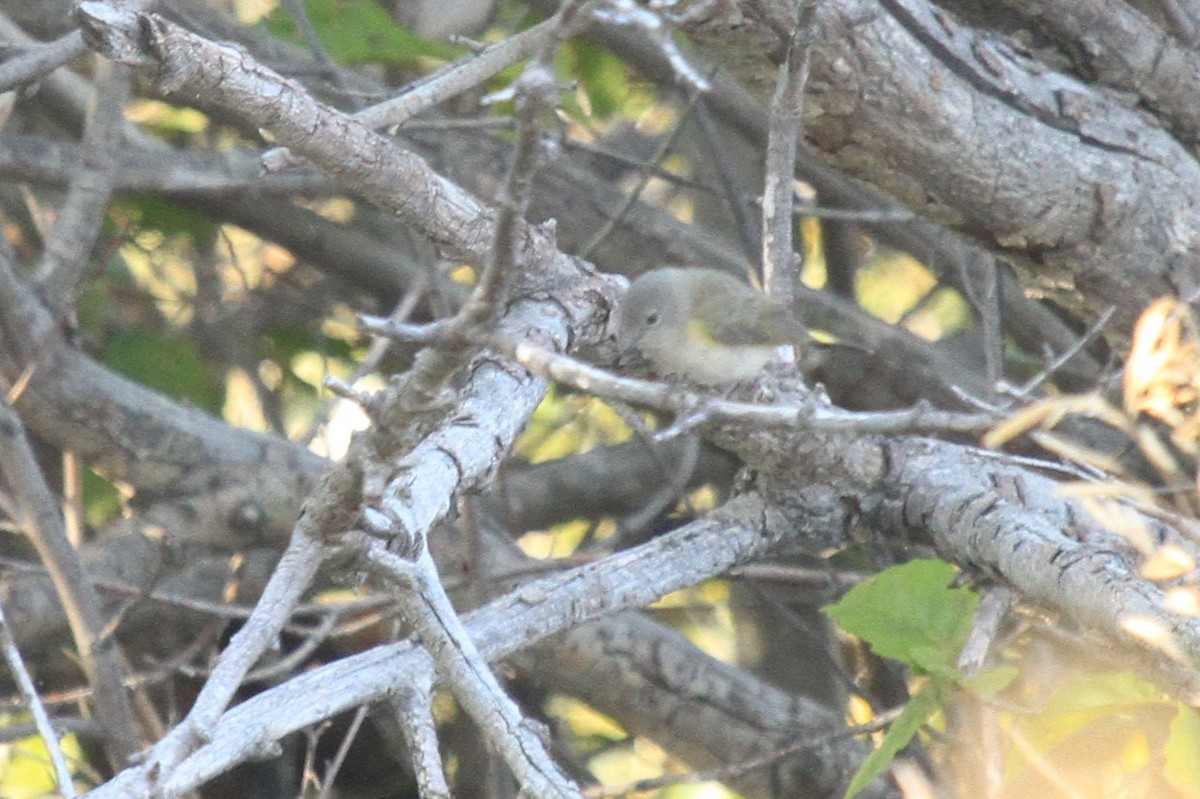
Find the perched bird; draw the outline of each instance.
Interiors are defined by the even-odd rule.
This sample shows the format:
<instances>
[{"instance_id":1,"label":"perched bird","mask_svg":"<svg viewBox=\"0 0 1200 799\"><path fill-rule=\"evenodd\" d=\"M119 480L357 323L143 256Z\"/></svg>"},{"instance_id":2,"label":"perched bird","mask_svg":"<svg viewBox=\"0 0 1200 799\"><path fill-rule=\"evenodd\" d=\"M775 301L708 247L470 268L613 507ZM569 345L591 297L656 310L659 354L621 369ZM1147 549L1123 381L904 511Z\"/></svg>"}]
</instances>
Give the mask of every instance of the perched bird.
<instances>
[{"instance_id":1,"label":"perched bird","mask_svg":"<svg viewBox=\"0 0 1200 799\"><path fill-rule=\"evenodd\" d=\"M663 373L680 375L701 385L716 386L752 379L777 356L782 345L799 346L807 337L805 330L785 306L726 273L715 269L667 267L649 271L632 282L620 306L616 341L621 352L640 351Z\"/></svg>"}]
</instances>

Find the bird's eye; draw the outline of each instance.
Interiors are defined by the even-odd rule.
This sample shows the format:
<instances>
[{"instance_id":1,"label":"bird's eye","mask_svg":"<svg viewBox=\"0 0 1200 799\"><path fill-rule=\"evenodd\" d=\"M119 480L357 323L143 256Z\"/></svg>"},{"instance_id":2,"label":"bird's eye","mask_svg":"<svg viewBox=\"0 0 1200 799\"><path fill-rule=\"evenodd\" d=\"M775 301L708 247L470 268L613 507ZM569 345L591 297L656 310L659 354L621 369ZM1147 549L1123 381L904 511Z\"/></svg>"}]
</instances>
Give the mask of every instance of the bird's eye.
<instances>
[{"instance_id":1,"label":"bird's eye","mask_svg":"<svg viewBox=\"0 0 1200 799\"><path fill-rule=\"evenodd\" d=\"M655 311L651 311L646 317L646 324L650 326L656 325L659 321L659 314Z\"/></svg>"}]
</instances>

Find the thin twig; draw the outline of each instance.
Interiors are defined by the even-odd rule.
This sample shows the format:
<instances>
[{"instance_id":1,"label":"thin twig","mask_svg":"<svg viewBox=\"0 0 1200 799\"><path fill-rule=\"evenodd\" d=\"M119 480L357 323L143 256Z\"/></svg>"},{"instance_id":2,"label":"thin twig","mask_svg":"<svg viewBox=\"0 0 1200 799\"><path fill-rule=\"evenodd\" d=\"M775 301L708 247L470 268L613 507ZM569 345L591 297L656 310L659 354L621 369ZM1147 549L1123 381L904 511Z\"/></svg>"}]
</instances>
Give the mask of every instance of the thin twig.
<instances>
[{"instance_id":1,"label":"thin twig","mask_svg":"<svg viewBox=\"0 0 1200 799\"><path fill-rule=\"evenodd\" d=\"M43 705L33 680L26 668L16 641L0 604L0 649L20 692L24 698L33 717L38 733L45 745L53 767L60 795L66 799L73 799L76 795L71 773L58 740L58 736Z\"/></svg>"},{"instance_id":2,"label":"thin twig","mask_svg":"<svg viewBox=\"0 0 1200 799\"><path fill-rule=\"evenodd\" d=\"M244 677L244 682L269 682L292 672L310 656L315 652L318 647L331 637L337 625L337 616L331 614L323 619L319 626L308 635L303 642L285 656L270 664L250 672Z\"/></svg>"},{"instance_id":3,"label":"thin twig","mask_svg":"<svg viewBox=\"0 0 1200 799\"><path fill-rule=\"evenodd\" d=\"M687 87L689 93L707 93L711 87L710 81L697 71L679 49L673 37L672 24L674 20L670 15L658 13L653 7L647 9L631 0L608 0L603 7L593 12L593 18L602 23L637 29L645 33L669 64L677 81ZM710 3L695 3L692 10L703 12Z\"/></svg>"},{"instance_id":4,"label":"thin twig","mask_svg":"<svg viewBox=\"0 0 1200 799\"><path fill-rule=\"evenodd\" d=\"M833 733L811 737L776 749L764 755L741 762L708 770L669 775L616 785L591 787L584 790L584 796L588 799L604 799L664 788L680 784L704 782L725 782L755 770L766 767L794 754L855 736L869 734L885 728L904 711L902 706L878 714L868 723L845 728Z\"/></svg>"},{"instance_id":5,"label":"thin twig","mask_svg":"<svg viewBox=\"0 0 1200 799\"><path fill-rule=\"evenodd\" d=\"M161 603L202 614L206 614L222 619L241 620L249 617L253 611L253 606L206 600L156 589L148 591L143 587L118 580L91 575L91 581L100 591ZM393 602L390 598L375 596L361 599L335 602L318 602L298 605L294 612L295 616L315 615L323 618L327 615L344 616L381 608ZM0 556L0 567L26 574L47 574L46 568L42 565L9 557ZM283 631L301 634L311 634L311 628L302 625L288 624Z\"/></svg>"},{"instance_id":6,"label":"thin twig","mask_svg":"<svg viewBox=\"0 0 1200 799\"><path fill-rule=\"evenodd\" d=\"M676 143L683 130L688 116L701 95L695 94L681 114L670 134L662 140L655 152L639 170L639 181L627 194L621 206L608 216L604 223L580 249L578 257L586 259L607 236L637 201L653 176L653 171L647 165L658 165Z\"/></svg>"},{"instance_id":7,"label":"thin twig","mask_svg":"<svg viewBox=\"0 0 1200 799\"><path fill-rule=\"evenodd\" d=\"M540 797L581 797L580 791L551 758L545 744L530 721L524 718L516 703L505 693L488 664L475 645L445 592L432 557L423 543L409 540L399 546L409 557L390 552L383 540L361 534L347 536L347 544L354 545L363 563L383 579L400 589L398 593L418 637L433 659L439 675L501 756L528 795ZM377 522L378 532L392 539L411 539L407 532L388 518L386 513L368 511L368 518Z\"/></svg>"},{"instance_id":8,"label":"thin twig","mask_svg":"<svg viewBox=\"0 0 1200 799\"><path fill-rule=\"evenodd\" d=\"M420 301L425 295L428 283L428 275L422 271L411 283L387 320L394 324L402 324L407 321ZM355 368L352 374L345 382L345 386L353 386L358 380L374 372L388 351L391 343L386 337L375 335L365 357ZM296 441L305 446L311 443L323 425L327 422L333 411L337 400L325 402L315 415L307 430Z\"/></svg>"},{"instance_id":9,"label":"thin twig","mask_svg":"<svg viewBox=\"0 0 1200 799\"><path fill-rule=\"evenodd\" d=\"M655 438L674 437L709 422L740 422L765 427L785 427L804 426L812 429L866 433L939 432L980 433L992 427L1000 416L999 410L974 400L985 411L973 414L938 410L924 401L902 411L856 412L818 405L738 402L697 394L675 385L620 376L565 355L502 335L493 335L486 340L490 347L511 357L532 373L597 396L622 401L684 416L667 431L658 433ZM373 333L395 336L401 340L432 340L442 332L429 326L398 325L393 328L384 319L369 317L363 321ZM971 398L960 392L966 402Z\"/></svg>"},{"instance_id":10,"label":"thin twig","mask_svg":"<svg viewBox=\"0 0 1200 799\"><path fill-rule=\"evenodd\" d=\"M169 778L175 766L211 737L211 732L252 666L273 643L299 599L310 583L324 557L324 547L313 517L302 515L288 545L251 615L222 652L187 716L150 751L150 779ZM328 498L318 497L316 503Z\"/></svg>"},{"instance_id":11,"label":"thin twig","mask_svg":"<svg viewBox=\"0 0 1200 799\"><path fill-rule=\"evenodd\" d=\"M752 493L734 498L714 512L636 548L533 581L473 612L468 622L471 635L485 658L493 662L542 638L622 609L645 606L658 598L765 554L791 533L791 526L777 523ZM409 641L383 646L322 666L229 710L211 742L158 781L167 795L178 795L195 788L232 765L266 751L281 736L368 701L383 700L412 685L413 673L432 667L427 651ZM125 799L150 796L152 764L129 769L94 791L96 799ZM681 546L703 556L680 559ZM580 596L592 597L581 604ZM367 544L382 543L368 538Z\"/></svg>"},{"instance_id":12,"label":"thin twig","mask_svg":"<svg viewBox=\"0 0 1200 799\"><path fill-rule=\"evenodd\" d=\"M1103 331L1116 311L1116 306L1108 306L1084 334L1077 339L1073 344L1052 360L1041 370L1028 381L1019 387L1005 390L1011 395L1020 398L1027 398L1068 362Z\"/></svg>"},{"instance_id":13,"label":"thin twig","mask_svg":"<svg viewBox=\"0 0 1200 799\"><path fill-rule=\"evenodd\" d=\"M999 266L995 258L982 252L973 252L955 262L964 291L968 299L979 315L982 330L986 381L986 399L994 402L997 392L997 387L1003 378L1003 343L999 273Z\"/></svg>"},{"instance_id":14,"label":"thin twig","mask_svg":"<svg viewBox=\"0 0 1200 799\"><path fill-rule=\"evenodd\" d=\"M368 713L368 707L364 705L358 708L332 760L328 765L322 777L323 784L321 789L318 793L316 799L327 799L331 796L334 782Z\"/></svg>"},{"instance_id":15,"label":"thin twig","mask_svg":"<svg viewBox=\"0 0 1200 799\"><path fill-rule=\"evenodd\" d=\"M0 63L0 92L8 91L37 80L86 52L88 48L78 30L73 30L51 42L32 46L23 53Z\"/></svg>"},{"instance_id":16,"label":"thin twig","mask_svg":"<svg viewBox=\"0 0 1200 799\"><path fill-rule=\"evenodd\" d=\"M363 124L376 129L403 125L415 116L488 80L510 65L535 54L556 26L555 18L551 18L468 56L416 82L398 96L369 107L354 114L354 118ZM286 148L276 148L265 153L262 157L263 169L269 173L288 165L293 159Z\"/></svg>"},{"instance_id":17,"label":"thin twig","mask_svg":"<svg viewBox=\"0 0 1200 799\"><path fill-rule=\"evenodd\" d=\"M739 422L765 427L790 427L801 426L819 430L882 433L933 431L974 433L984 431L995 423L996 415L988 413L972 414L940 411L923 404L899 411L856 412L805 404L765 404L738 402L699 395L668 384L621 377L566 356L533 345L494 335L489 341L492 347L508 355L533 373L598 396L617 399L667 412L702 415L698 422Z\"/></svg>"},{"instance_id":18,"label":"thin twig","mask_svg":"<svg viewBox=\"0 0 1200 799\"><path fill-rule=\"evenodd\" d=\"M689 436L683 439L683 450L675 464L667 464L652 438L638 434L656 464L663 478L663 483L636 511L620 520L617 540L613 542L614 548L643 532L665 509L678 501L681 497L687 500L686 493L687 485L693 474L698 460L701 447L700 436ZM687 501L689 512L695 515L691 502Z\"/></svg>"},{"instance_id":19,"label":"thin twig","mask_svg":"<svg viewBox=\"0 0 1200 799\"><path fill-rule=\"evenodd\" d=\"M821 206L815 206L797 201L792 208L795 215L829 220L882 223L908 223L919 218L913 211L901 208L855 209L832 208Z\"/></svg>"},{"instance_id":20,"label":"thin twig","mask_svg":"<svg viewBox=\"0 0 1200 799\"><path fill-rule=\"evenodd\" d=\"M309 50L325 72L325 76L342 92L343 97L353 97L343 79L343 74L339 66L327 50L309 16L305 7L303 0L282 0L284 7L295 23L300 34Z\"/></svg>"},{"instance_id":21,"label":"thin twig","mask_svg":"<svg viewBox=\"0 0 1200 799\"><path fill-rule=\"evenodd\" d=\"M36 282L53 313L60 314L71 308L82 277L90 261L91 250L97 239L111 194L117 166L116 156L122 141L124 109L129 97L132 76L130 69L97 56L95 92L80 151L80 162L73 173L66 200L55 222L36 272Z\"/></svg>"},{"instance_id":22,"label":"thin twig","mask_svg":"<svg viewBox=\"0 0 1200 799\"><path fill-rule=\"evenodd\" d=\"M801 0L798 5L784 60L780 66L770 111L763 197L762 254L763 283L767 294L788 307L792 305L800 269L793 244L793 221L794 187L797 143L801 135L803 98L809 70L809 44L815 0Z\"/></svg>"},{"instance_id":23,"label":"thin twig","mask_svg":"<svg viewBox=\"0 0 1200 799\"><path fill-rule=\"evenodd\" d=\"M542 118L556 108L558 87L553 73L546 63L548 59L540 58L525 68L514 85L517 109L517 133L511 165L498 197L494 245L476 287L464 310L477 302L487 306L486 315L490 317L501 297L500 292L505 282L512 280L517 263L519 245L518 238L530 198L534 174L538 167L543 132ZM485 315L477 311L477 318Z\"/></svg>"},{"instance_id":24,"label":"thin twig","mask_svg":"<svg viewBox=\"0 0 1200 799\"><path fill-rule=\"evenodd\" d=\"M1007 616L1015 601L1015 594L1009 586L997 585L985 589L978 609L972 620L971 629L958 658L958 666L965 675L974 675L983 667L1001 624Z\"/></svg>"},{"instance_id":25,"label":"thin twig","mask_svg":"<svg viewBox=\"0 0 1200 799\"><path fill-rule=\"evenodd\" d=\"M761 255L761 231L738 183L738 170L731 161L729 149L718 140L722 132L707 104L703 100L696 105L695 115L711 160L723 188L723 193L735 222L743 252L748 263L755 262Z\"/></svg>"},{"instance_id":26,"label":"thin twig","mask_svg":"<svg viewBox=\"0 0 1200 799\"><path fill-rule=\"evenodd\" d=\"M55 499L44 481L20 419L9 404L0 401L0 471L8 485L18 510L20 524L48 571L66 613L84 673L93 690L94 710L107 734L106 747L114 766L123 767L138 749L140 738L130 702L122 683L124 675L116 643L102 637L105 621L100 599L88 576L80 554L69 543Z\"/></svg>"},{"instance_id":27,"label":"thin twig","mask_svg":"<svg viewBox=\"0 0 1200 799\"><path fill-rule=\"evenodd\" d=\"M438 745L437 731L432 709L433 687L432 669L414 670L410 689L393 697L390 703L405 737L422 799L452 799Z\"/></svg>"}]
</instances>

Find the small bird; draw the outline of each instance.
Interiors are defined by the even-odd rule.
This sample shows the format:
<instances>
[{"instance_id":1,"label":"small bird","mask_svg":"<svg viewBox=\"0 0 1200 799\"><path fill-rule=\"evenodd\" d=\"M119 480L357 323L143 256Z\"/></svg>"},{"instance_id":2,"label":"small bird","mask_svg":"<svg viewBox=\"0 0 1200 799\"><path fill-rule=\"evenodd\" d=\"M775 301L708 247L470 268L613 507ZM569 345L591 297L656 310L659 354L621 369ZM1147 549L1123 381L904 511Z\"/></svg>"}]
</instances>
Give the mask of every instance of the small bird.
<instances>
[{"instance_id":1,"label":"small bird","mask_svg":"<svg viewBox=\"0 0 1200 799\"><path fill-rule=\"evenodd\" d=\"M808 338L804 327L793 317L787 307L724 272L708 268L664 267L645 273L631 283L619 310L617 341L620 352L640 351L663 373L680 375L701 385L716 386L752 379L770 362L777 358L781 345L799 345Z\"/></svg>"}]
</instances>

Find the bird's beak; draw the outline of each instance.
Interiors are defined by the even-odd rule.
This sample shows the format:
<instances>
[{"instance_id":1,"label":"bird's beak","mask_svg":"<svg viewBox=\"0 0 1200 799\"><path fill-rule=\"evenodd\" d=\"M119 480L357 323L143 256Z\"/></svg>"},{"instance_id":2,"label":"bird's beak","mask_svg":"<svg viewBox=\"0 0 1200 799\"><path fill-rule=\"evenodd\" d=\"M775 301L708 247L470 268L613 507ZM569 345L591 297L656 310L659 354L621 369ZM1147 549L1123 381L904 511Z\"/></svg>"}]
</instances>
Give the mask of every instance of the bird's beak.
<instances>
[{"instance_id":1,"label":"bird's beak","mask_svg":"<svg viewBox=\"0 0 1200 799\"><path fill-rule=\"evenodd\" d=\"M645 355L639 349L640 338L629 336L617 336L617 356L614 365L619 368L632 368L637 369L646 366L648 362Z\"/></svg>"}]
</instances>

